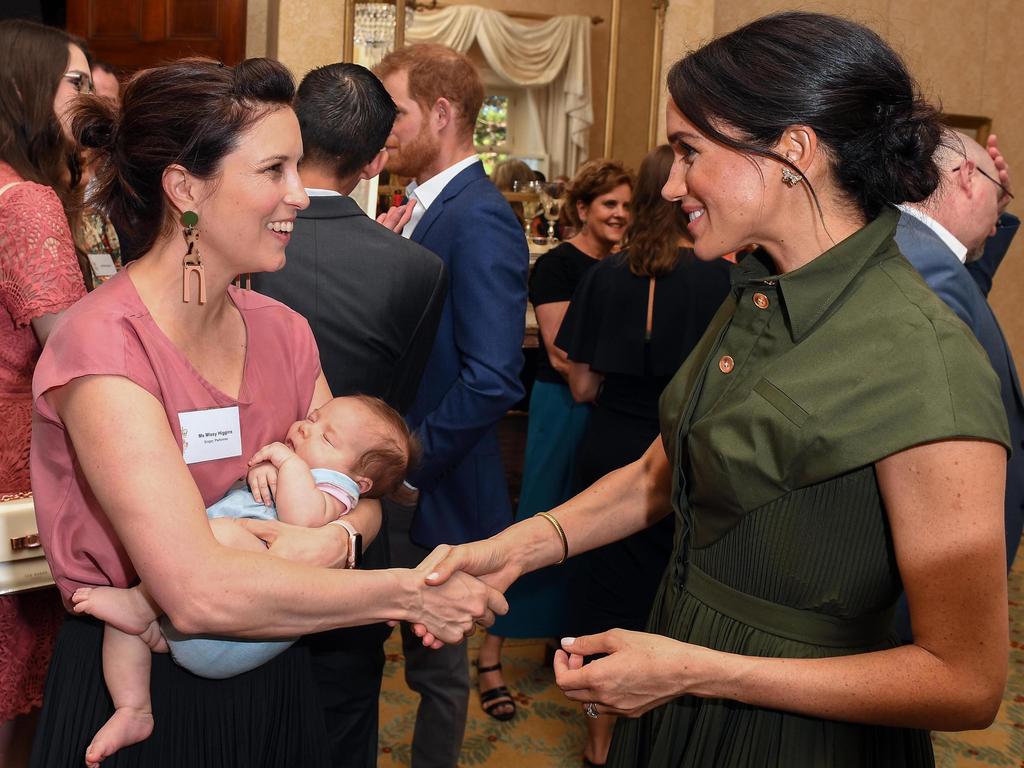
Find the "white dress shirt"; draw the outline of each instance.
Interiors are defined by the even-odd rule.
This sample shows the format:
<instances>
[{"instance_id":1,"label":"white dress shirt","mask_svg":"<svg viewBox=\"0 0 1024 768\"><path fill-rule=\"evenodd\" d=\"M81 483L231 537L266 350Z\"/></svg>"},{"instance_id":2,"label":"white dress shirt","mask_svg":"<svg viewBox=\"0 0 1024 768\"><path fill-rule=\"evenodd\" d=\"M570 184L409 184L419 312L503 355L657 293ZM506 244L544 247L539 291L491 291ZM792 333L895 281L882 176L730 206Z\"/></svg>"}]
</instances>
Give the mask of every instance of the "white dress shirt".
<instances>
[{"instance_id":1,"label":"white dress shirt","mask_svg":"<svg viewBox=\"0 0 1024 768\"><path fill-rule=\"evenodd\" d=\"M478 156L474 153L456 163L419 185L414 181L409 184L406 189L407 196L414 205L412 216L402 230L402 236L409 239L426 211L452 179L475 162L480 162Z\"/></svg>"},{"instance_id":2,"label":"white dress shirt","mask_svg":"<svg viewBox=\"0 0 1024 768\"><path fill-rule=\"evenodd\" d=\"M308 197L318 197L343 196L335 190L315 188L305 188L305 191Z\"/></svg>"},{"instance_id":3,"label":"white dress shirt","mask_svg":"<svg viewBox=\"0 0 1024 768\"><path fill-rule=\"evenodd\" d=\"M941 224L919 208L904 204L900 204L896 206L903 212L917 219L930 228L950 249L962 264L966 263L968 248L963 244Z\"/></svg>"}]
</instances>

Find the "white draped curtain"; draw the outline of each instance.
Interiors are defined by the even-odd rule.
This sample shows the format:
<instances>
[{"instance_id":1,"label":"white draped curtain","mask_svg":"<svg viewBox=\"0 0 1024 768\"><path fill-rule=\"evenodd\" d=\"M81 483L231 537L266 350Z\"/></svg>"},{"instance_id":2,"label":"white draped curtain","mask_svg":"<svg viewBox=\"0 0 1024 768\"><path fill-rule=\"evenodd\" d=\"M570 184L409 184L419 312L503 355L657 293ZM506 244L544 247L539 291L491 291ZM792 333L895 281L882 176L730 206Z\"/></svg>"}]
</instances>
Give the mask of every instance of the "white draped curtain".
<instances>
[{"instance_id":1,"label":"white draped curtain","mask_svg":"<svg viewBox=\"0 0 1024 768\"><path fill-rule=\"evenodd\" d=\"M474 6L458 5L432 11L418 11L406 33L407 43L432 42L443 44L464 54L476 41L490 67L503 81L526 89L530 109L541 129L532 143L539 143L549 159L549 175L565 174L572 175L579 164L588 158L589 130L593 122L590 51L590 18L582 16L557 16L537 25L522 24L497 11Z\"/></svg>"}]
</instances>

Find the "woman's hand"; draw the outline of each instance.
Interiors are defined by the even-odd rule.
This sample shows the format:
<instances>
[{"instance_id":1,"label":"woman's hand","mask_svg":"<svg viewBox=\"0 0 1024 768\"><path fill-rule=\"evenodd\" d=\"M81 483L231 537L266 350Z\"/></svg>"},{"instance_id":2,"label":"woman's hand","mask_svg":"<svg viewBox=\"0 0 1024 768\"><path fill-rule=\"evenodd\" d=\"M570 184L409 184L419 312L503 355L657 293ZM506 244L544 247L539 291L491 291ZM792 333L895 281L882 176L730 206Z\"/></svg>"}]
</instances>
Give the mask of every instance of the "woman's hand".
<instances>
[{"instance_id":1,"label":"woman's hand","mask_svg":"<svg viewBox=\"0 0 1024 768\"><path fill-rule=\"evenodd\" d=\"M417 616L411 622L426 646L438 648L443 644L459 643L474 632L477 626L487 627L493 623L496 615L504 615L509 608L501 592L488 585L482 580L459 571L447 574L437 586L431 586L427 580L428 575L434 575L440 562L446 559L452 549L446 545L440 545L412 573L413 578L418 580L422 602Z\"/></svg>"},{"instance_id":2,"label":"woman's hand","mask_svg":"<svg viewBox=\"0 0 1024 768\"><path fill-rule=\"evenodd\" d=\"M495 589L504 592L522 573L521 567L514 563L510 547L499 537L492 538L451 547L447 547L443 556L437 558L439 547L425 560L417 570L422 569L425 563L432 562L434 566L426 571L426 584L433 586L440 586L449 580L453 574L460 572L474 576Z\"/></svg>"},{"instance_id":3,"label":"woman's hand","mask_svg":"<svg viewBox=\"0 0 1024 768\"><path fill-rule=\"evenodd\" d=\"M683 643L660 635L615 629L597 635L562 639L563 650L556 651L554 662L556 682L568 698L579 702L596 704L600 713L636 717L685 693L688 679L696 679L714 652L704 648ZM582 657L596 654L609 654L584 666Z\"/></svg>"},{"instance_id":4,"label":"woman's hand","mask_svg":"<svg viewBox=\"0 0 1024 768\"><path fill-rule=\"evenodd\" d=\"M438 560L438 548L417 568L417 572L426 571L425 583L429 586L439 586L445 584L453 575L466 574L479 578L482 582L503 593L522 573L522 567L512 561L513 546L499 536L484 540L445 548L445 554ZM423 644L437 649L443 644L437 640L423 623L412 622L413 632L423 640ZM424 569L426 563L434 563L433 567Z\"/></svg>"},{"instance_id":5,"label":"woman's hand","mask_svg":"<svg viewBox=\"0 0 1024 768\"><path fill-rule=\"evenodd\" d=\"M348 534L338 526L327 525L316 528L297 526L272 520L239 519L240 524L267 544L270 553L282 559L300 562L319 567L337 568L344 567L347 561L348 547Z\"/></svg>"}]
</instances>

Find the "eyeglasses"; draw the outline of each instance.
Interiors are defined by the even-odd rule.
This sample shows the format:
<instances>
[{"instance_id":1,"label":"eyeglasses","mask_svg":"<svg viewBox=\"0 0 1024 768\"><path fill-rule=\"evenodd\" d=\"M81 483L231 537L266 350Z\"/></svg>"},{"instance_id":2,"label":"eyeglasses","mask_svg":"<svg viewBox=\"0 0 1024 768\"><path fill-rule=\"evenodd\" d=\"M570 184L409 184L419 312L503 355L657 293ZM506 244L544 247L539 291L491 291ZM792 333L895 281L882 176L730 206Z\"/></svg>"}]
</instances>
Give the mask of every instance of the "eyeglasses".
<instances>
[{"instance_id":1,"label":"eyeglasses","mask_svg":"<svg viewBox=\"0 0 1024 768\"><path fill-rule=\"evenodd\" d=\"M92 93L93 89L92 81L89 75L78 71L69 71L63 75L63 79L69 82L78 93L87 95Z\"/></svg>"},{"instance_id":2,"label":"eyeglasses","mask_svg":"<svg viewBox=\"0 0 1024 768\"><path fill-rule=\"evenodd\" d=\"M975 170L998 187L1004 195L1008 196L1010 199L1014 199L1014 195L1000 182L994 178L977 165L975 165ZM962 166L958 166L950 170L951 173L959 172Z\"/></svg>"}]
</instances>

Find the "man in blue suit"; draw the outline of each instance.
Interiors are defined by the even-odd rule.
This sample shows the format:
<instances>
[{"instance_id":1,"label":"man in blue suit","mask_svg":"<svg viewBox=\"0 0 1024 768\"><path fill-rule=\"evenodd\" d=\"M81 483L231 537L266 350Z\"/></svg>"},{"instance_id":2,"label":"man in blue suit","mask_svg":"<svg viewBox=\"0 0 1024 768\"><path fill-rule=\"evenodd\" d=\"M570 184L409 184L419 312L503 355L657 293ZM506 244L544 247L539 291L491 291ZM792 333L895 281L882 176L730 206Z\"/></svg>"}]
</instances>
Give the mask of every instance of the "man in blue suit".
<instances>
[{"instance_id":1,"label":"man in blue suit","mask_svg":"<svg viewBox=\"0 0 1024 768\"><path fill-rule=\"evenodd\" d=\"M1018 218L1002 212L1011 198L1008 188L1009 176L993 136L987 150L968 137L947 130L943 147L935 154L943 177L934 195L921 203L900 206L903 212L895 237L901 251L922 275L927 283L967 325L985 350L1001 384L1001 393L1009 424L1013 453L1007 465L1005 518L1007 569L1012 565L1024 524L1024 400L1011 352L986 297L998 267L1020 223ZM898 625L903 636L909 638L909 625L904 605Z\"/></svg>"},{"instance_id":2,"label":"man in blue suit","mask_svg":"<svg viewBox=\"0 0 1024 768\"><path fill-rule=\"evenodd\" d=\"M388 510L394 564L415 565L436 545L462 543L489 537L512 523L512 511L496 433L497 422L523 395L520 376L527 291L528 251L523 231L511 208L487 177L474 149L473 131L484 93L479 74L467 58L441 45L414 45L387 55L375 69L399 110L387 144L389 172L414 179L408 188L412 214L402 233L442 257L450 276L450 287L433 348L408 418L423 446L423 460L407 481L419 495L415 510ZM463 645L431 652L409 629L402 626L407 683L422 695L413 738L412 768L451 768L457 764L466 720L469 689L468 663Z\"/></svg>"}]
</instances>

